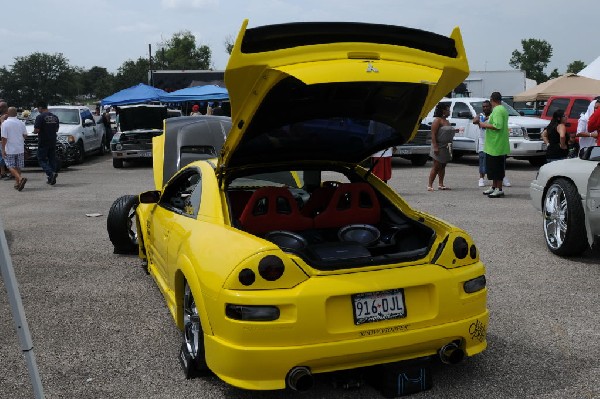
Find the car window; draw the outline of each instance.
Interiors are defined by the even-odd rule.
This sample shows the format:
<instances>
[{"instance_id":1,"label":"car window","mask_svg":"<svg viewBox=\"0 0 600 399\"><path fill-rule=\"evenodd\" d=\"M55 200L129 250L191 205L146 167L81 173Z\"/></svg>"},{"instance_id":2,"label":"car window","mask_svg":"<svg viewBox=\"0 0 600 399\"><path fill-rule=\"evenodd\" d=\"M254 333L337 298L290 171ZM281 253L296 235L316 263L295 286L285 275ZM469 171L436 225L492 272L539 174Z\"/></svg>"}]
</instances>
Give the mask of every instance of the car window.
<instances>
[{"instance_id":1,"label":"car window","mask_svg":"<svg viewBox=\"0 0 600 399\"><path fill-rule=\"evenodd\" d=\"M48 110L58 117L60 124L70 124L77 125L81 124L80 119L80 115L79 110L75 109L53 108Z\"/></svg>"},{"instance_id":2,"label":"car window","mask_svg":"<svg viewBox=\"0 0 600 399\"><path fill-rule=\"evenodd\" d=\"M585 113L591 101L587 99L575 99L572 107L569 113L568 118L573 119L577 119L579 118L581 113Z\"/></svg>"},{"instance_id":3,"label":"car window","mask_svg":"<svg viewBox=\"0 0 600 399\"><path fill-rule=\"evenodd\" d=\"M454 118L465 118L469 119L473 117L473 116L469 107L466 103L458 101L454 103L454 108L453 106L451 117ZM469 114L471 116L459 116L460 114L465 112Z\"/></svg>"},{"instance_id":4,"label":"car window","mask_svg":"<svg viewBox=\"0 0 600 399\"><path fill-rule=\"evenodd\" d=\"M93 116L89 110L84 110L82 111L81 112L81 120L84 121L87 119L92 120L94 123L95 125L95 121Z\"/></svg>"},{"instance_id":5,"label":"car window","mask_svg":"<svg viewBox=\"0 0 600 399\"><path fill-rule=\"evenodd\" d=\"M160 205L179 214L195 218L198 213L201 201L201 196L202 188L200 171L196 169L188 169L175 178L166 186L163 194L159 202Z\"/></svg>"},{"instance_id":6,"label":"car window","mask_svg":"<svg viewBox=\"0 0 600 399\"><path fill-rule=\"evenodd\" d=\"M557 98L559 99L554 99L548 106L546 115L549 117L552 117L553 113L558 110L561 109L565 112L570 101L570 99L566 98Z\"/></svg>"}]
</instances>

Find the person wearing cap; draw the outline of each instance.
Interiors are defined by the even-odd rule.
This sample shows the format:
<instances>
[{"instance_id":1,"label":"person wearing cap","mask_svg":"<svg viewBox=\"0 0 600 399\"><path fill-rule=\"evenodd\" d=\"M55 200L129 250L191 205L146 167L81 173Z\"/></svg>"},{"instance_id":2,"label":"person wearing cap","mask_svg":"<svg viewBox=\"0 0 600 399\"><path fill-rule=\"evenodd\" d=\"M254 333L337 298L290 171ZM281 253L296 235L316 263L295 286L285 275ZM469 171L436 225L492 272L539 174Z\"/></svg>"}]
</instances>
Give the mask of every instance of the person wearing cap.
<instances>
[{"instance_id":1,"label":"person wearing cap","mask_svg":"<svg viewBox=\"0 0 600 399\"><path fill-rule=\"evenodd\" d=\"M192 113L191 111L190 116L197 116L201 115L200 110L200 108L198 104L194 104L192 107Z\"/></svg>"}]
</instances>

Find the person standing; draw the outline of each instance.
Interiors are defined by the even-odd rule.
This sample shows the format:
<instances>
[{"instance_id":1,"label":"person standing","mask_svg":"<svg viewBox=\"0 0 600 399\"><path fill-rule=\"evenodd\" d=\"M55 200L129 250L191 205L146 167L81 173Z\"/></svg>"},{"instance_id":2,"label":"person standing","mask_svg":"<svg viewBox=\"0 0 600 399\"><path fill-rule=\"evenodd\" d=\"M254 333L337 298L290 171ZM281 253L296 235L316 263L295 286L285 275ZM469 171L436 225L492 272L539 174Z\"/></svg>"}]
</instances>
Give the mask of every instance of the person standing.
<instances>
[{"instance_id":1,"label":"person standing","mask_svg":"<svg viewBox=\"0 0 600 399\"><path fill-rule=\"evenodd\" d=\"M102 115L102 121L105 131L105 143L103 143L106 151L110 151L110 143L112 139L113 135L113 133L110 118L110 105L109 107L108 105L104 107L104 112Z\"/></svg>"},{"instance_id":2,"label":"person standing","mask_svg":"<svg viewBox=\"0 0 600 399\"><path fill-rule=\"evenodd\" d=\"M7 180L11 178L12 177L9 173L2 155L0 155L0 178L3 179ZM5 119L6 119L8 106L5 100L1 99L0 100L0 126Z\"/></svg>"},{"instance_id":3,"label":"person standing","mask_svg":"<svg viewBox=\"0 0 600 399\"><path fill-rule=\"evenodd\" d=\"M595 110L590 117L587 126L587 131L589 132L600 131L600 106L595 108ZM598 134L597 136L596 145L600 145L600 137Z\"/></svg>"},{"instance_id":4,"label":"person standing","mask_svg":"<svg viewBox=\"0 0 600 399\"><path fill-rule=\"evenodd\" d=\"M486 171L485 160L486 156L484 151L485 135L485 129L480 128L479 137L477 144L477 150L479 158L479 181L478 183L479 187L484 187L486 183L485 184ZM484 122L488 120L492 110L491 104L489 100L485 100L482 104L482 112L479 117L480 122Z\"/></svg>"},{"instance_id":5,"label":"person standing","mask_svg":"<svg viewBox=\"0 0 600 399\"><path fill-rule=\"evenodd\" d=\"M576 135L579 139L579 153L586 147L595 146L598 136L598 131L588 131L588 123L589 119L594 112L600 105L600 96L592 100L589 105L585 113L581 114L578 120L577 130Z\"/></svg>"},{"instance_id":6,"label":"person standing","mask_svg":"<svg viewBox=\"0 0 600 399\"><path fill-rule=\"evenodd\" d=\"M547 145L546 156L547 162L551 162L567 158L568 153L566 125L565 126L566 116L563 109L559 109L554 112L551 121L542 133L542 138Z\"/></svg>"},{"instance_id":7,"label":"person standing","mask_svg":"<svg viewBox=\"0 0 600 399\"><path fill-rule=\"evenodd\" d=\"M439 190L451 190L444 184L446 164L451 160L451 154L449 146L452 141L455 134L456 130L447 119L450 114L450 105L447 103L438 103L434 111L434 120L431 129L431 149L429 154L433 161L432 168L429 175L427 190L434 191L433 184L437 175L438 179L438 186Z\"/></svg>"},{"instance_id":8,"label":"person standing","mask_svg":"<svg viewBox=\"0 0 600 399\"><path fill-rule=\"evenodd\" d=\"M49 111L47 103L44 101L38 102L38 110L40 113L36 118L34 125L34 131L38 136L38 148L37 155L40 166L47 175L47 183L51 185L56 184L57 175L56 168L56 148L57 134L59 127L59 121L58 117Z\"/></svg>"},{"instance_id":9,"label":"person standing","mask_svg":"<svg viewBox=\"0 0 600 399\"><path fill-rule=\"evenodd\" d=\"M484 147L484 151L486 155L486 171L489 179L492 180L492 186L482 193L490 198L499 198L504 196L503 186L503 182L505 175L505 165L506 157L510 152L509 134L508 125L508 112L502 104L502 95L498 92L493 92L490 97L490 101L492 106L492 111L487 122L481 122L478 117L474 118L473 122L479 125L480 128L486 129L486 133Z\"/></svg>"},{"instance_id":10,"label":"person standing","mask_svg":"<svg viewBox=\"0 0 600 399\"><path fill-rule=\"evenodd\" d=\"M7 111L7 119L2 123L1 130L2 146L1 148L2 156L10 172L15 178L16 182L14 188L21 192L28 180L21 175L21 170L24 166L24 140L27 135L25 124L17 118L17 109L14 107L9 107Z\"/></svg>"}]
</instances>

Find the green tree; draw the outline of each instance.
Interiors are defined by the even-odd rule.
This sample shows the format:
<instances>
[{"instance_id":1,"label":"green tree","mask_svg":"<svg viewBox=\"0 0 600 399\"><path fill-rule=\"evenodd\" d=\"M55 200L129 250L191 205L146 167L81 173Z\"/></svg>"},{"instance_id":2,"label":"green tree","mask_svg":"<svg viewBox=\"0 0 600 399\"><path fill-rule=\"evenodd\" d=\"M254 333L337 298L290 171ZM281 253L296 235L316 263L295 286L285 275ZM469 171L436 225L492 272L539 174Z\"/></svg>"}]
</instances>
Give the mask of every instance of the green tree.
<instances>
[{"instance_id":1,"label":"green tree","mask_svg":"<svg viewBox=\"0 0 600 399\"><path fill-rule=\"evenodd\" d=\"M120 66L114 79L113 91L116 92L129 87L134 86L140 83L148 83L149 64L149 60L140 56L137 61L127 60Z\"/></svg>"},{"instance_id":2,"label":"green tree","mask_svg":"<svg viewBox=\"0 0 600 399\"><path fill-rule=\"evenodd\" d=\"M69 65L68 61L62 53L50 54L37 52L28 56L22 57L15 57L15 62L10 70L3 68L0 72L4 98L15 104L22 106L29 106L40 100L44 100L51 104L56 104L69 102L75 98L78 94L79 87L75 69Z\"/></svg>"},{"instance_id":3,"label":"green tree","mask_svg":"<svg viewBox=\"0 0 600 399\"><path fill-rule=\"evenodd\" d=\"M108 72L106 68L98 66L94 66L88 70L84 70L81 75L82 85L83 83L84 92L96 99L101 99L113 93L113 84L114 76Z\"/></svg>"},{"instance_id":4,"label":"green tree","mask_svg":"<svg viewBox=\"0 0 600 399\"><path fill-rule=\"evenodd\" d=\"M567 68L567 73L572 73L576 74L586 67L586 65L583 61L579 60L577 60L570 63Z\"/></svg>"},{"instance_id":5,"label":"green tree","mask_svg":"<svg viewBox=\"0 0 600 399\"><path fill-rule=\"evenodd\" d=\"M209 47L205 45L197 46L195 37L191 32L186 30L174 34L171 39L158 44L158 49L155 54L155 69L162 69L193 70L199 69L204 70L209 69L211 61L211 51Z\"/></svg>"},{"instance_id":6,"label":"green tree","mask_svg":"<svg viewBox=\"0 0 600 399\"><path fill-rule=\"evenodd\" d=\"M513 50L509 64L511 67L525 71L527 78L536 80L538 84L547 80L548 78L543 72L548 64L553 52L552 46L544 40L532 39L523 39L521 43L524 51Z\"/></svg>"},{"instance_id":7,"label":"green tree","mask_svg":"<svg viewBox=\"0 0 600 399\"><path fill-rule=\"evenodd\" d=\"M228 54L231 54L234 46L234 40L232 36L230 35L228 35L225 39L224 43L225 49Z\"/></svg>"}]
</instances>

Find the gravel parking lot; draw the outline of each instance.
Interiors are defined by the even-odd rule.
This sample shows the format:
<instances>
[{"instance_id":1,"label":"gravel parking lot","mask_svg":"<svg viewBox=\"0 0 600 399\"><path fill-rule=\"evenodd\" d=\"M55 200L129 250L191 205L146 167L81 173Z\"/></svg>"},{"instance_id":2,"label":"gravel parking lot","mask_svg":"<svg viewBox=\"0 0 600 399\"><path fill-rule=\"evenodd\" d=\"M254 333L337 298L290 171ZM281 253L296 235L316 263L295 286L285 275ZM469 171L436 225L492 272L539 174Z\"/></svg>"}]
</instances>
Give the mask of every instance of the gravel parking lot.
<instances>
[{"instance_id":1,"label":"gravel parking lot","mask_svg":"<svg viewBox=\"0 0 600 399\"><path fill-rule=\"evenodd\" d=\"M0 210L33 341L46 398L292 398L376 398L383 397L368 384L356 390L335 389L329 375L318 375L314 389L301 395L293 392L249 392L232 388L214 377L185 381L177 356L181 339L160 293L134 256L114 255L106 231L106 216L113 201L122 194L135 194L153 187L151 166L136 165L122 169L113 169L110 156L96 156L62 171L54 188L47 185L40 168L26 168L25 173L29 180L22 193L12 189L13 181L0 181ZM413 206L462 227L473 236L487 268L490 320L487 351L456 366L433 366L433 389L413 396L417 398L600 398L600 257L590 251L579 258L565 259L554 256L545 247L540 217L529 201L529 185L537 170L524 161L508 160L508 176L512 182L505 198L491 200L481 194L475 157L466 157L462 162L448 164L446 183L453 191L426 192L430 164L414 168L408 161L395 160L391 185ZM0 280L0 398L30 398L34 395L17 337L4 283ZM98 217L85 216L100 212Z\"/></svg>"}]
</instances>

